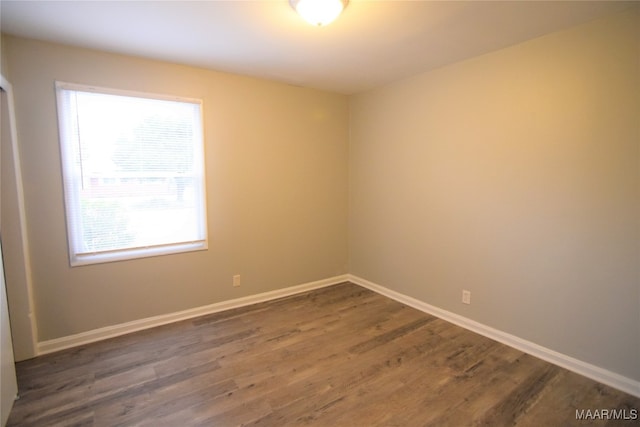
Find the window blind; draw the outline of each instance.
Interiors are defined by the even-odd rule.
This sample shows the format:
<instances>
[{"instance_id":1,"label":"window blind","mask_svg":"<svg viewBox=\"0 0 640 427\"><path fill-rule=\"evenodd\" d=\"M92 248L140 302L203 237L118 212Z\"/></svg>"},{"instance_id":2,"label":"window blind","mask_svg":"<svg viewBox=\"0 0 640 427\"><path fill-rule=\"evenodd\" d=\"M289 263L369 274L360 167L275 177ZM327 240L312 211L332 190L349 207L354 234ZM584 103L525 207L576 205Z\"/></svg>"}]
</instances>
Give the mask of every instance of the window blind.
<instances>
[{"instance_id":1,"label":"window blind","mask_svg":"<svg viewBox=\"0 0 640 427\"><path fill-rule=\"evenodd\" d=\"M75 265L202 249L207 247L205 188L201 101L169 98L155 95L135 94L63 83L57 83L57 90L61 153L64 182L64 194L71 265Z\"/></svg>"}]
</instances>

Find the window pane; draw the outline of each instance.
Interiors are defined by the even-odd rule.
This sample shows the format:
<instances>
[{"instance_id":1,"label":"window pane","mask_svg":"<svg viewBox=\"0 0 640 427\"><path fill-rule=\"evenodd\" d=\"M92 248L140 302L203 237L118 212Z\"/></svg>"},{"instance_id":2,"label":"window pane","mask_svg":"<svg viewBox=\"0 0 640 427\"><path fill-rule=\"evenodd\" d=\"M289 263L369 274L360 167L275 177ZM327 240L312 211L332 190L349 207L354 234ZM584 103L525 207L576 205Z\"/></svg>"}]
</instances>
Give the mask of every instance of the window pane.
<instances>
[{"instance_id":1,"label":"window pane","mask_svg":"<svg viewBox=\"0 0 640 427\"><path fill-rule=\"evenodd\" d=\"M206 246L203 153L200 103L119 95L95 91L70 89L64 84L60 84L58 90L61 142L65 183L65 198L72 264L92 254L104 254L116 251L198 242ZM112 260L98 256L97 261ZM139 250L133 255L141 256Z\"/></svg>"}]
</instances>

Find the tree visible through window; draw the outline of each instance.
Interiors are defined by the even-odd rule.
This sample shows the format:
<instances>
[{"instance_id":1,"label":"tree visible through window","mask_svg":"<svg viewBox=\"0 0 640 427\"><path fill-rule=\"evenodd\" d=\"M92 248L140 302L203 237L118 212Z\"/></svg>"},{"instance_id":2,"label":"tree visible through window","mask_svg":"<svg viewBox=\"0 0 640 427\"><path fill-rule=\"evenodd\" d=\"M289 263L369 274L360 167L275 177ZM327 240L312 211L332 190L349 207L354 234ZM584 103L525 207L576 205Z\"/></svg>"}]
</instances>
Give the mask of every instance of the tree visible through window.
<instances>
[{"instance_id":1,"label":"tree visible through window","mask_svg":"<svg viewBox=\"0 0 640 427\"><path fill-rule=\"evenodd\" d=\"M66 213L71 265L75 265L202 249L207 248L201 109L201 101L135 94L57 82L58 109L63 167Z\"/></svg>"}]
</instances>

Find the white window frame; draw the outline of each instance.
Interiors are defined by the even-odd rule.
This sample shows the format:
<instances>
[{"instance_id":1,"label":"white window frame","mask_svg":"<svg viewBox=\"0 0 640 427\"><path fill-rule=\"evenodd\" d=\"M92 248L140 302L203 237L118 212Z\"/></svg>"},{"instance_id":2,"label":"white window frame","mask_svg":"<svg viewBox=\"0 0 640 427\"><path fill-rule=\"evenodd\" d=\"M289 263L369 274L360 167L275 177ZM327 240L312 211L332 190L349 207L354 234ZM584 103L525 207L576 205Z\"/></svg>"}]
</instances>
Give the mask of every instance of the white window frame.
<instances>
[{"instance_id":1,"label":"white window frame","mask_svg":"<svg viewBox=\"0 0 640 427\"><path fill-rule=\"evenodd\" d=\"M93 264L126 260L197 251L208 250L208 243L206 182L203 101L199 99L109 88L56 81L55 86L58 112L59 140L65 199L65 214L70 264L72 267ZM193 130L198 133L196 137L201 146L199 151L200 157L196 163L199 168L198 172L202 180L201 184L200 205L202 222L199 226L203 234L203 238L195 241L180 242L142 247L136 247L96 252L81 252L82 245L80 233L76 233L72 224L77 223L79 212L79 187L81 180L78 168L66 167L72 161L74 154L73 149L69 144L64 142L66 136L70 134L70 123L64 120L62 112L64 103L60 94L62 90L67 90L168 101L173 101L197 104L200 110L200 128ZM69 206L70 202L76 206Z\"/></svg>"}]
</instances>

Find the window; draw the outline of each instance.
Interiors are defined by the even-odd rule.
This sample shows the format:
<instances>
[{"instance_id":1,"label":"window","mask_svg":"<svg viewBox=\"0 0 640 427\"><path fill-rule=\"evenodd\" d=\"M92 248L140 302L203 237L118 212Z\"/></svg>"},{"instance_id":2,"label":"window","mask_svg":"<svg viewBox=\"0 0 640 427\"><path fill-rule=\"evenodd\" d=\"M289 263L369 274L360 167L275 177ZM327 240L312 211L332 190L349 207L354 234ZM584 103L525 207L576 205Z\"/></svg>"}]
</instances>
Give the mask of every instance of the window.
<instances>
[{"instance_id":1,"label":"window","mask_svg":"<svg viewBox=\"0 0 640 427\"><path fill-rule=\"evenodd\" d=\"M203 138L202 127L201 101L118 91L56 82L66 217L71 266L207 249L207 242Z\"/></svg>"}]
</instances>

